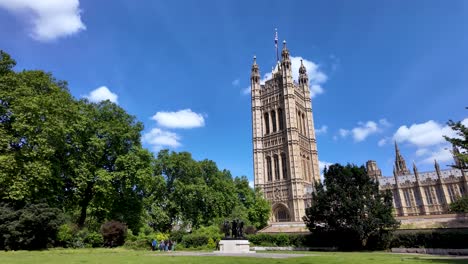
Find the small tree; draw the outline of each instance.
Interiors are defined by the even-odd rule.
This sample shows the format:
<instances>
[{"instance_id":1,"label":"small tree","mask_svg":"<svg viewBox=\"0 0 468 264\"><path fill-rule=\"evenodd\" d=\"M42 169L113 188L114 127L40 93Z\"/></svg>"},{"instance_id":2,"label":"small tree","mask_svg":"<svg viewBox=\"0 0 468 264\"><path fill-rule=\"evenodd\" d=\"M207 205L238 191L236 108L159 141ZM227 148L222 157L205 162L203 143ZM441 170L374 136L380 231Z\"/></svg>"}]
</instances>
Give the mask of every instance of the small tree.
<instances>
[{"instance_id":1,"label":"small tree","mask_svg":"<svg viewBox=\"0 0 468 264\"><path fill-rule=\"evenodd\" d=\"M468 195L465 195L461 197L454 202L450 204L450 211L456 213L468 213Z\"/></svg>"},{"instance_id":2,"label":"small tree","mask_svg":"<svg viewBox=\"0 0 468 264\"><path fill-rule=\"evenodd\" d=\"M107 247L113 247L120 246L124 244L126 235L127 235L127 226L123 223L116 221L112 220L114 221L109 221L105 223L101 226L101 233L104 241L104 245Z\"/></svg>"},{"instance_id":3,"label":"small tree","mask_svg":"<svg viewBox=\"0 0 468 264\"><path fill-rule=\"evenodd\" d=\"M379 191L378 183L368 176L366 170L363 166L359 167L352 165L343 166L339 164L335 164L324 170L324 183L316 183L316 190L312 195L312 206L306 209L306 214L304 221L311 232L325 232L330 234L329 237L334 237L334 243L341 248L346 249L358 249L367 246L368 238L383 237L387 233L397 228L399 224L394 218L392 212L392 198L391 193L387 192L383 193Z\"/></svg>"},{"instance_id":4,"label":"small tree","mask_svg":"<svg viewBox=\"0 0 468 264\"><path fill-rule=\"evenodd\" d=\"M455 122L451 120L450 119L447 123L456 133L459 137L457 138L452 138L445 136L444 136L446 140L453 144L454 146L458 148L460 153L453 153L458 159L460 162L459 164L455 164L461 167L460 169L464 168L467 166L468 162L468 128L466 125L466 123L462 123L462 121Z\"/></svg>"}]
</instances>

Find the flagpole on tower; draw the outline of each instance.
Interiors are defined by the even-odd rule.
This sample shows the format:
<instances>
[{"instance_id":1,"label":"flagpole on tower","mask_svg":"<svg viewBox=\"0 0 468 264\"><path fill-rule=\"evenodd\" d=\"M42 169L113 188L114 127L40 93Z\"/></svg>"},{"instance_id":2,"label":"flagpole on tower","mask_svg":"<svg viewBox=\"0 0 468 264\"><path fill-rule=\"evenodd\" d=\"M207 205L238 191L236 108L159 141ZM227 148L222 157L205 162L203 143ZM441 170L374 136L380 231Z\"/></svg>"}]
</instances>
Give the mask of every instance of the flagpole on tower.
<instances>
[{"instance_id":1,"label":"flagpole on tower","mask_svg":"<svg viewBox=\"0 0 468 264\"><path fill-rule=\"evenodd\" d=\"M277 28L275 28L275 42L276 56L277 62L279 61L278 46L278 35Z\"/></svg>"}]
</instances>

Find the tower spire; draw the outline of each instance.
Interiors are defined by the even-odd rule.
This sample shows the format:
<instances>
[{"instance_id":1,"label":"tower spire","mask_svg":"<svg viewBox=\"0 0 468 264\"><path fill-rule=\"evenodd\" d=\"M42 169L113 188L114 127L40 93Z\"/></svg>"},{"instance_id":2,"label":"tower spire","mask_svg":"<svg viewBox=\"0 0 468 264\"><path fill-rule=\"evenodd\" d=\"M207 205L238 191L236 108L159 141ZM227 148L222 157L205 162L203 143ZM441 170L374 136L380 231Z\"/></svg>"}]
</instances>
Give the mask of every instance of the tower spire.
<instances>
[{"instance_id":1,"label":"tower spire","mask_svg":"<svg viewBox=\"0 0 468 264\"><path fill-rule=\"evenodd\" d=\"M308 83L308 78L307 71L304 65L303 66L303 61L301 58L301 64L299 70L299 84L303 84L307 85Z\"/></svg>"},{"instance_id":2,"label":"tower spire","mask_svg":"<svg viewBox=\"0 0 468 264\"><path fill-rule=\"evenodd\" d=\"M407 168L406 163L402 155L401 156L396 140L395 142L395 152L396 156L395 161L395 171L397 175L406 175L410 174L409 170Z\"/></svg>"},{"instance_id":3,"label":"tower spire","mask_svg":"<svg viewBox=\"0 0 468 264\"><path fill-rule=\"evenodd\" d=\"M278 63L279 59L278 46L278 35L277 28L275 28L275 42L276 56L276 60Z\"/></svg>"},{"instance_id":4,"label":"tower spire","mask_svg":"<svg viewBox=\"0 0 468 264\"><path fill-rule=\"evenodd\" d=\"M260 74L259 67L256 62L256 57L254 54L253 61L253 62L251 70L251 82L256 84L260 82Z\"/></svg>"}]
</instances>

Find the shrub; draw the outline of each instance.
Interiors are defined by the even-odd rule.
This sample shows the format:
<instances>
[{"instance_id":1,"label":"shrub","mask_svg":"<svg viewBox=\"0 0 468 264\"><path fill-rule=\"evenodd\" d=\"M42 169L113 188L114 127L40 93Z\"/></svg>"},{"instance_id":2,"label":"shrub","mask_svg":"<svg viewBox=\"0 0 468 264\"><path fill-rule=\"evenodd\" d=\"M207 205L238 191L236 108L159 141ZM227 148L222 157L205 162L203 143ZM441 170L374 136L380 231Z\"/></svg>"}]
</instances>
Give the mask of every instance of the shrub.
<instances>
[{"instance_id":1,"label":"shrub","mask_svg":"<svg viewBox=\"0 0 468 264\"><path fill-rule=\"evenodd\" d=\"M182 244L187 248L194 248L203 247L207 245L210 238L209 236L205 235L192 234L188 234L184 236L183 235Z\"/></svg>"},{"instance_id":2,"label":"shrub","mask_svg":"<svg viewBox=\"0 0 468 264\"><path fill-rule=\"evenodd\" d=\"M93 231L88 233L86 237L85 235L84 242L86 247L94 247L92 248L100 247L102 246L104 242L103 238L101 234Z\"/></svg>"},{"instance_id":3,"label":"shrub","mask_svg":"<svg viewBox=\"0 0 468 264\"><path fill-rule=\"evenodd\" d=\"M170 234L169 238L173 241L177 242L178 243L182 242L183 236L189 234L186 231L182 230L175 230L177 231L172 231Z\"/></svg>"},{"instance_id":4,"label":"shrub","mask_svg":"<svg viewBox=\"0 0 468 264\"><path fill-rule=\"evenodd\" d=\"M57 235L60 227L63 222L63 218L60 209L52 208L45 204L31 204L19 209L13 208L3 203L0 207L0 249L9 250L16 250L20 249L33 250L46 248L55 244L57 240Z\"/></svg>"},{"instance_id":5,"label":"shrub","mask_svg":"<svg viewBox=\"0 0 468 264\"><path fill-rule=\"evenodd\" d=\"M395 232L394 237L391 243L391 247L400 247L413 248L417 247L432 248L468 248L468 228L459 228L457 229L443 229L421 230L399 230Z\"/></svg>"},{"instance_id":6,"label":"shrub","mask_svg":"<svg viewBox=\"0 0 468 264\"><path fill-rule=\"evenodd\" d=\"M112 220L105 223L101 226L101 233L103 238L104 246L109 247L114 247L123 245L125 241L125 238L127 234L127 226L123 223L116 221Z\"/></svg>"}]
</instances>

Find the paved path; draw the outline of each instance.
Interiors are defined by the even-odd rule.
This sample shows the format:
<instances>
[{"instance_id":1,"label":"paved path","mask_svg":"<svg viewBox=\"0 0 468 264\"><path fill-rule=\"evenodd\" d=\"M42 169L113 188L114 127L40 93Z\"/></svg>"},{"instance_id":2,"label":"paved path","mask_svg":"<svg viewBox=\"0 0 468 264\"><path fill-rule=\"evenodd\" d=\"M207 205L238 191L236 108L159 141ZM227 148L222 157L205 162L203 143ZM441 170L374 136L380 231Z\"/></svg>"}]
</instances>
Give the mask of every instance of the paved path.
<instances>
[{"instance_id":1,"label":"paved path","mask_svg":"<svg viewBox=\"0 0 468 264\"><path fill-rule=\"evenodd\" d=\"M318 255L310 254L301 254L279 253L230 253L208 252L191 252L181 251L179 252L167 252L163 254L157 254L157 256L165 255L166 256L219 256L240 257L244 257L265 258L292 258L308 256L316 256Z\"/></svg>"}]
</instances>

